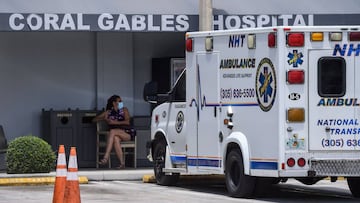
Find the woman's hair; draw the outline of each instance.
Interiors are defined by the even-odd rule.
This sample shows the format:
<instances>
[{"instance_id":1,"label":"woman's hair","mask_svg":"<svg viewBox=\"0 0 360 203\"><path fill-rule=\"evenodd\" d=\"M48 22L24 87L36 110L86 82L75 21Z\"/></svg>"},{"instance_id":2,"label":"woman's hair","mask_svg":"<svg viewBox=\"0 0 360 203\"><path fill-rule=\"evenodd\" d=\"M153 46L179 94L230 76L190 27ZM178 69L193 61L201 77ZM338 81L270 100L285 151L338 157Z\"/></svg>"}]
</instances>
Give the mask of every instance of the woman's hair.
<instances>
[{"instance_id":1,"label":"woman's hair","mask_svg":"<svg viewBox=\"0 0 360 203\"><path fill-rule=\"evenodd\" d=\"M112 95L107 101L106 110L111 110L113 106L113 102L117 102L115 101L121 97L117 95Z\"/></svg>"}]
</instances>

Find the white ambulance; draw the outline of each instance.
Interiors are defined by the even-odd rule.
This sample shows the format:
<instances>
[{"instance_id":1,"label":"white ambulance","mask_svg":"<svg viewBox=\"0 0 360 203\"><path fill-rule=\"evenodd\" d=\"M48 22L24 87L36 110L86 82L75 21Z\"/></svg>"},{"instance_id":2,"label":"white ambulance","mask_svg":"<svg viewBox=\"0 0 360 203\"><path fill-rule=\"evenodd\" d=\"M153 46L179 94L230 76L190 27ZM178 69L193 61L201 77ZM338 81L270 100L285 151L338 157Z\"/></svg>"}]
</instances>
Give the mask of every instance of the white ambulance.
<instances>
[{"instance_id":1,"label":"white ambulance","mask_svg":"<svg viewBox=\"0 0 360 203\"><path fill-rule=\"evenodd\" d=\"M150 149L149 157L154 163L154 170L157 182L163 185L175 184L180 174L225 174L226 187L231 197L247 197L252 196L256 187L266 183L277 183L288 178L295 178L305 184L313 184L326 177L331 177L331 181L336 181L339 176L346 177L350 190L355 197L360 197L360 30L360 26L311 26L307 27L279 27L186 33L186 69L180 76L171 91L165 94L155 94L157 85L150 83L144 87L144 97L147 101L159 104L152 112Z\"/></svg>"}]
</instances>

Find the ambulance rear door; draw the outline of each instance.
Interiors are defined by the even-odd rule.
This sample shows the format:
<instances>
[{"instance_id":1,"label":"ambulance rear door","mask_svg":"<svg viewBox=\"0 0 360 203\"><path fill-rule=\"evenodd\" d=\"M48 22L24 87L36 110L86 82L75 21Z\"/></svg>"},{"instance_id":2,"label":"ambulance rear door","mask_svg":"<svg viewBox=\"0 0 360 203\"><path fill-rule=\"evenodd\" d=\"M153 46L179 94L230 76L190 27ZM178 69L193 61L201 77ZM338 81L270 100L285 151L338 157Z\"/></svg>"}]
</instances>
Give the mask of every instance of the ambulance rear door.
<instances>
[{"instance_id":1,"label":"ambulance rear door","mask_svg":"<svg viewBox=\"0 0 360 203\"><path fill-rule=\"evenodd\" d=\"M358 81L360 77L360 70L355 70L355 64L360 65L360 61L353 56L342 55L333 55L333 50L309 50L309 66L308 70L309 78L309 109L309 150L314 151L354 150L359 144L359 108L357 105L360 103L359 99L360 82Z\"/></svg>"},{"instance_id":2,"label":"ambulance rear door","mask_svg":"<svg viewBox=\"0 0 360 203\"><path fill-rule=\"evenodd\" d=\"M356 104L355 103L355 120L359 122L360 122L360 106L356 106L358 104L360 103L360 57L359 55L355 55L354 59L355 61L354 69L355 75L354 73L355 83L355 97L357 100ZM355 139L351 142L353 143L357 143L355 148L356 150L360 150L360 127L358 122L357 125L356 124L355 129L357 129L357 133L355 135Z\"/></svg>"}]
</instances>

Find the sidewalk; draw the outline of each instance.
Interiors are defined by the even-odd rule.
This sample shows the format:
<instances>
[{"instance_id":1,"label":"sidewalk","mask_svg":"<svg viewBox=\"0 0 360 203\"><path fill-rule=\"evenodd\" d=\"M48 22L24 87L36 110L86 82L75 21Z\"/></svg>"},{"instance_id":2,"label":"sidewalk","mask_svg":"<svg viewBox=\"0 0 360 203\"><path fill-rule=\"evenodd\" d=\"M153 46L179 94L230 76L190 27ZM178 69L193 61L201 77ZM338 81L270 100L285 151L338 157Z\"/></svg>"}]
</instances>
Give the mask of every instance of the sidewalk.
<instances>
[{"instance_id":1,"label":"sidewalk","mask_svg":"<svg viewBox=\"0 0 360 203\"><path fill-rule=\"evenodd\" d=\"M136 181L143 180L144 176L148 177L153 175L153 168L139 168L137 169L108 170L84 169L79 169L78 173L79 179L80 184L85 184L89 181L106 181L127 180ZM54 184L56 173L54 170L53 172L47 173L22 174L8 174L5 172L0 172L0 186L7 185L33 185L50 184Z\"/></svg>"}]
</instances>

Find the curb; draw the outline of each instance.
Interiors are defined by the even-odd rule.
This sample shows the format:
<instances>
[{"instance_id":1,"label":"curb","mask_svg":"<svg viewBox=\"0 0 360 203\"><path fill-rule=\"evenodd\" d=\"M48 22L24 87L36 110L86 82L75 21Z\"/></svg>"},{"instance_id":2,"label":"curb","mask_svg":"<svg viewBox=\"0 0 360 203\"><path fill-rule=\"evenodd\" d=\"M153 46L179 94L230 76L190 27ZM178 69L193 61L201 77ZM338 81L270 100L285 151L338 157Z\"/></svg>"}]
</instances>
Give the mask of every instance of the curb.
<instances>
[{"instance_id":1,"label":"curb","mask_svg":"<svg viewBox=\"0 0 360 203\"><path fill-rule=\"evenodd\" d=\"M50 185L55 183L55 177L32 177L26 178L21 177L17 178L0 178L0 186L15 186L34 185ZM79 184L88 184L88 178L84 176L80 176L79 179Z\"/></svg>"},{"instance_id":2,"label":"curb","mask_svg":"<svg viewBox=\"0 0 360 203\"><path fill-rule=\"evenodd\" d=\"M142 179L143 183L156 183L156 179L155 179L154 175L144 175Z\"/></svg>"},{"instance_id":3,"label":"curb","mask_svg":"<svg viewBox=\"0 0 360 203\"><path fill-rule=\"evenodd\" d=\"M134 170L82 170L78 171L79 183L85 184L92 181L141 181L143 176L146 174L152 174L153 170L147 169L138 169ZM0 173L0 186L4 185L8 185L11 183L12 185L21 184L25 185L28 184L54 184L55 176L56 178L56 174L54 171L46 174L42 173L26 174L12 174Z\"/></svg>"},{"instance_id":4,"label":"curb","mask_svg":"<svg viewBox=\"0 0 360 203\"><path fill-rule=\"evenodd\" d=\"M346 180L346 178L345 177L341 177L341 176L336 179L338 180ZM326 177L326 178L323 179L325 180L331 180L330 177Z\"/></svg>"}]
</instances>

